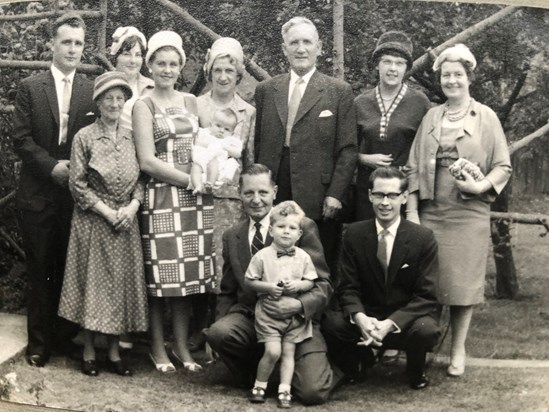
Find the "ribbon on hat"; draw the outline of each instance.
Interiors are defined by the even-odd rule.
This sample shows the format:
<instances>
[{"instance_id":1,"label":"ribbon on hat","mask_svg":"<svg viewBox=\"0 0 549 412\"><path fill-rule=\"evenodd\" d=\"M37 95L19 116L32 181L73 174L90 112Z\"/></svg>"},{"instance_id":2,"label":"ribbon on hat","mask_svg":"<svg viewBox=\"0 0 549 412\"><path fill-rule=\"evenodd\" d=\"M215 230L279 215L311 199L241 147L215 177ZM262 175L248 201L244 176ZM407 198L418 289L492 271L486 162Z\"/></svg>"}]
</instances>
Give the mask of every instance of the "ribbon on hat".
<instances>
[{"instance_id":1,"label":"ribbon on hat","mask_svg":"<svg viewBox=\"0 0 549 412\"><path fill-rule=\"evenodd\" d=\"M113 41L111 46L110 53L112 55L116 55L120 48L128 37L137 36L141 41L143 46L146 50L147 42L145 36L136 28L132 26L127 26L125 27L120 27L116 29L112 36Z\"/></svg>"}]
</instances>

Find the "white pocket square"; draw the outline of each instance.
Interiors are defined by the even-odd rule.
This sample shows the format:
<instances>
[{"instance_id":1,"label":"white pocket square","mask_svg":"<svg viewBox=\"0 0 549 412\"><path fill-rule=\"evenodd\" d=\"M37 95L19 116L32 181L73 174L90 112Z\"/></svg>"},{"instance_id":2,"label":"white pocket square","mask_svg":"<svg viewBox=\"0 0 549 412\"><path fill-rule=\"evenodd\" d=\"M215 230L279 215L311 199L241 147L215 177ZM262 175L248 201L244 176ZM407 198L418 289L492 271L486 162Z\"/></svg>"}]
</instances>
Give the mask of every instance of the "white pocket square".
<instances>
[{"instance_id":1,"label":"white pocket square","mask_svg":"<svg viewBox=\"0 0 549 412\"><path fill-rule=\"evenodd\" d=\"M86 113L86 116L93 116L96 114L93 112L90 112Z\"/></svg>"},{"instance_id":2,"label":"white pocket square","mask_svg":"<svg viewBox=\"0 0 549 412\"><path fill-rule=\"evenodd\" d=\"M409 267L409 265L405 263L401 268L401 269L405 269L405 268Z\"/></svg>"},{"instance_id":3,"label":"white pocket square","mask_svg":"<svg viewBox=\"0 0 549 412\"><path fill-rule=\"evenodd\" d=\"M333 113L329 110L324 110L319 114L319 118L324 117L329 117L333 115Z\"/></svg>"}]
</instances>

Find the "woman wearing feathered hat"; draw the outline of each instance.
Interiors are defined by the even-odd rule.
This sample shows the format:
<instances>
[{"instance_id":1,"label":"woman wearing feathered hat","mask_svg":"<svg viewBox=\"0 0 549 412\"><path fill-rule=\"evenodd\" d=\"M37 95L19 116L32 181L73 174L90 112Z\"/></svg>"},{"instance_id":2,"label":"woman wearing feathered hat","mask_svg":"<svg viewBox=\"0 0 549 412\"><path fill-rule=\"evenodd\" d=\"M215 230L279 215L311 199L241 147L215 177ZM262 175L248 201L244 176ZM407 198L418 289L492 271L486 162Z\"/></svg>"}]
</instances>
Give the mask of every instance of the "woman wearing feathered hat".
<instances>
[{"instance_id":1,"label":"woman wearing feathered hat","mask_svg":"<svg viewBox=\"0 0 549 412\"><path fill-rule=\"evenodd\" d=\"M406 217L433 230L438 243L439 275L437 286L437 297L440 303L450 307L450 323L452 334L450 361L446 374L456 377L464 373L466 353L465 344L474 305L484 301L484 287L490 235L490 204L504 188L511 174L511 164L506 140L499 118L490 108L476 101L470 96L469 87L474 78L476 58L464 44L458 44L444 50L435 60L433 69L440 81L441 88L447 99L446 103L429 110L418 129L409 157L409 193Z\"/></svg>"},{"instance_id":2,"label":"woman wearing feathered hat","mask_svg":"<svg viewBox=\"0 0 549 412\"><path fill-rule=\"evenodd\" d=\"M412 55L413 49L411 40L404 32L390 31L381 35L372 56L373 64L378 73L379 83L375 88L367 91L355 99L357 119L359 146L356 203L356 220L364 220L374 217L373 209L368 197L368 183L371 172L377 168L386 166L403 167L407 161L411 144L421 120L430 106L429 100L421 91L409 87L404 81L405 73L412 67L413 59Z\"/></svg>"}]
</instances>

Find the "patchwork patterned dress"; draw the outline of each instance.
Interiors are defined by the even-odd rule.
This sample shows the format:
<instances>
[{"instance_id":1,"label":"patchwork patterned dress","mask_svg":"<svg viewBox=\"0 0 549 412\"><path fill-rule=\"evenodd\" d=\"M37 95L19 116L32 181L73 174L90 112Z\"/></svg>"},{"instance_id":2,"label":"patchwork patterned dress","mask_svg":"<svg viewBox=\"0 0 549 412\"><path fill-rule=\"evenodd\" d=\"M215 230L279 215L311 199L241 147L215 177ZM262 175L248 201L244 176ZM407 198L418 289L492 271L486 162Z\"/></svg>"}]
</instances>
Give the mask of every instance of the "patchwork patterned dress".
<instances>
[{"instance_id":1,"label":"patchwork patterned dress","mask_svg":"<svg viewBox=\"0 0 549 412\"><path fill-rule=\"evenodd\" d=\"M151 178L147 184L141 217L141 228L147 288L148 294L155 297L175 297L208 292L215 288L215 269L213 243L213 197L209 195L193 195L192 191ZM153 128L156 156L173 167L189 173L191 164L192 144L198 130L198 120L197 116L181 107L172 107L162 111L148 96L143 99L154 116ZM193 96L185 97L185 105L191 111L197 107Z\"/></svg>"}]
</instances>

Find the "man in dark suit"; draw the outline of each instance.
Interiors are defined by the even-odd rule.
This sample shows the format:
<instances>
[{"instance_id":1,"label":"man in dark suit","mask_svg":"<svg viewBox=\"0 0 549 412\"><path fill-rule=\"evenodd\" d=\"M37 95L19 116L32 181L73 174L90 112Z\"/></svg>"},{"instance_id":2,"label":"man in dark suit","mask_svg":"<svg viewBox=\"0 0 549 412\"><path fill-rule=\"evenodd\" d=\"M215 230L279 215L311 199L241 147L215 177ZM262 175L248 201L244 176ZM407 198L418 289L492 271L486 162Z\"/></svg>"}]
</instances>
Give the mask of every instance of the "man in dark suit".
<instances>
[{"instance_id":1,"label":"man in dark suit","mask_svg":"<svg viewBox=\"0 0 549 412\"><path fill-rule=\"evenodd\" d=\"M335 292L341 309L328 312L322 324L323 332L328 343L330 356L343 372L352 377L359 375L374 362L372 347L406 350L407 370L410 386L414 389L424 389L429 383L424 371L426 355L438 342L440 334L439 323L439 308L435 295L435 282L437 274L437 245L432 232L428 229L400 218L400 209L407 199L407 180L402 172L394 168L378 168L371 174L369 195L377 218L350 224L344 236L340 273L340 284Z\"/></svg>"},{"instance_id":2,"label":"man in dark suit","mask_svg":"<svg viewBox=\"0 0 549 412\"><path fill-rule=\"evenodd\" d=\"M63 276L73 203L68 188L69 162L72 139L76 132L93 121L95 107L92 100L93 82L74 73L81 59L84 45L85 25L81 17L74 13L67 13L55 21L52 28L53 42L53 61L49 71L22 80L15 102L14 133L14 149L22 161L22 166L16 200L19 210L19 225L26 254L29 286L27 314L28 318L28 345L26 355L29 365L44 366L53 350L64 352L72 349L70 339L76 332L76 326L56 316Z\"/></svg>"},{"instance_id":3,"label":"man in dark suit","mask_svg":"<svg viewBox=\"0 0 549 412\"><path fill-rule=\"evenodd\" d=\"M216 321L206 332L207 341L218 354L238 381L250 388L262 353L262 347L257 341L254 325L254 311L257 298L256 293L245 286L245 273L253 253L271 243L272 239L268 233L269 217L277 191L270 169L260 164L254 164L241 173L240 194L244 210L249 217L229 228L223 235L223 276L217 301ZM297 245L310 255L319 277L312 289L295 298L283 296L272 306L265 306L271 317L284 319L296 315L302 316L306 319L313 319L313 337L297 345L295 358L295 370L292 385L296 396L305 404L318 404L326 401L332 388L338 379L334 374L327 359L325 342L317 324L318 316L328 303L332 293L332 286L315 222L305 217L302 228L303 233Z\"/></svg>"},{"instance_id":4,"label":"man in dark suit","mask_svg":"<svg viewBox=\"0 0 549 412\"><path fill-rule=\"evenodd\" d=\"M256 115L255 151L257 162L264 164L272 170L278 187L277 201L294 200L302 207L306 214L317 223L326 258L333 274L335 270L341 230L341 225L336 219L355 169L357 153L356 125L352 90L349 84L323 74L316 70L316 61L321 52L321 45L316 28L310 20L303 17L295 17L282 26L283 50L291 68L290 73L277 76L258 85L255 93Z\"/></svg>"}]
</instances>

